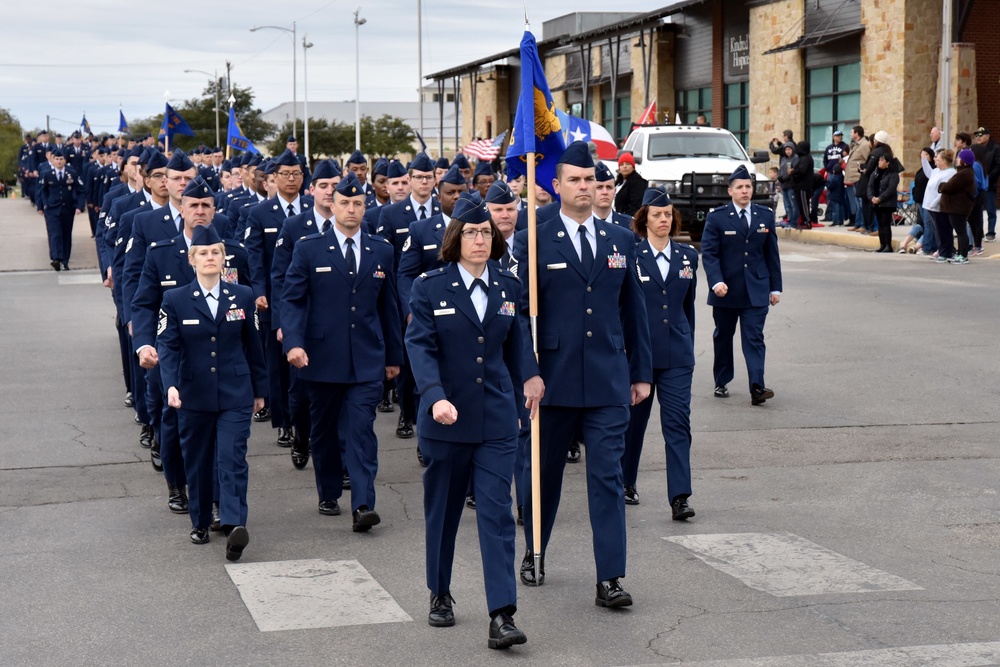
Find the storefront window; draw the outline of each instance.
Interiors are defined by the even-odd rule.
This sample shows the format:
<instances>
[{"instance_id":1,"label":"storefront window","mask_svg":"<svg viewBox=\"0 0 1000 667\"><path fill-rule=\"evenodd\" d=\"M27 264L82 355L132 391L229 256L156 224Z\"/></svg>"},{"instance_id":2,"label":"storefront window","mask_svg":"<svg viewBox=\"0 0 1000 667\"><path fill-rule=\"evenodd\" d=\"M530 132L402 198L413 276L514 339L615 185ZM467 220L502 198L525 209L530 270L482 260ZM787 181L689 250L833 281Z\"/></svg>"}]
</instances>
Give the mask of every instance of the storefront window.
<instances>
[{"instance_id":1,"label":"storefront window","mask_svg":"<svg viewBox=\"0 0 1000 667\"><path fill-rule=\"evenodd\" d=\"M850 136L850 128L860 123L860 62L836 66L819 68L808 70L807 77L807 140L809 141L816 169L822 168L824 150L832 141L832 133L838 129L844 132L845 138Z\"/></svg>"},{"instance_id":2,"label":"storefront window","mask_svg":"<svg viewBox=\"0 0 1000 667\"><path fill-rule=\"evenodd\" d=\"M734 134L746 149L749 135L749 126L748 111L749 107L748 82L739 82L725 85L725 128Z\"/></svg>"},{"instance_id":3,"label":"storefront window","mask_svg":"<svg viewBox=\"0 0 1000 667\"><path fill-rule=\"evenodd\" d=\"M712 125L712 87L706 87L676 92L676 108L682 124L694 125L699 114L705 115L708 125Z\"/></svg>"}]
</instances>

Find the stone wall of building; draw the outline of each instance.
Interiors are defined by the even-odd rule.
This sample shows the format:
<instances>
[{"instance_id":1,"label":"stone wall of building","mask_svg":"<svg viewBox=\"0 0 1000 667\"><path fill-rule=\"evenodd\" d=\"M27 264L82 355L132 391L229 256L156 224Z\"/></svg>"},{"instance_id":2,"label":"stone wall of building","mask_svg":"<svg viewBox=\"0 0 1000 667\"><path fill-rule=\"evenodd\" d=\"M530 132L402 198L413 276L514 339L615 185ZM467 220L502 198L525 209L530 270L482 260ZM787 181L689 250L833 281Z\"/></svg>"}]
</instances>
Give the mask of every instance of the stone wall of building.
<instances>
[{"instance_id":1,"label":"stone wall of building","mask_svg":"<svg viewBox=\"0 0 1000 667\"><path fill-rule=\"evenodd\" d=\"M802 21L804 14L804 0L782 0L750 8L750 30L751 40L750 65L749 146L764 147L775 137L780 138L783 129L791 129L797 138L804 136L805 107L804 62L802 50L790 50L768 55L763 52L782 45L782 40L796 39L799 35L786 35L789 27Z\"/></svg>"},{"instance_id":2,"label":"stone wall of building","mask_svg":"<svg viewBox=\"0 0 1000 667\"><path fill-rule=\"evenodd\" d=\"M951 105L950 115L951 127L951 135L960 132L972 133L980 124L978 109L977 62L977 50L974 44L962 43L952 44Z\"/></svg>"},{"instance_id":3,"label":"stone wall of building","mask_svg":"<svg viewBox=\"0 0 1000 667\"><path fill-rule=\"evenodd\" d=\"M658 30L653 34L652 43L651 66L649 76L649 101L657 101L657 122L662 123L667 122L667 116L672 113L675 98L674 77L674 38L672 33ZM633 122L638 120L647 106L644 76L643 51L639 36L634 36L631 51L632 82L631 87L631 114ZM644 38L649 40L648 31Z\"/></svg>"}]
</instances>

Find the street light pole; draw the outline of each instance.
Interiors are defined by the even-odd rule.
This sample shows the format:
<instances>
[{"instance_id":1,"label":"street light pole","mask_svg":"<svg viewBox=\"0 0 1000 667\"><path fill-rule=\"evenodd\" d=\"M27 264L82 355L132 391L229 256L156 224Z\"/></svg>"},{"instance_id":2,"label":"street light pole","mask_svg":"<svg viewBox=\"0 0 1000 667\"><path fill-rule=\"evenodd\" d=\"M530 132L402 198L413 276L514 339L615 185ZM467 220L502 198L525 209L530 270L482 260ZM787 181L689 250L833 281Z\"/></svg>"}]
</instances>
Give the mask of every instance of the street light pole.
<instances>
[{"instance_id":1,"label":"street light pole","mask_svg":"<svg viewBox=\"0 0 1000 667\"><path fill-rule=\"evenodd\" d=\"M218 71L216 69L214 74L201 70L189 69L185 69L183 73L200 73L209 76L213 76L214 86L215 108L216 140L216 146L221 146L220 119L219 96L219 90L220 82L217 75Z\"/></svg>"},{"instance_id":2,"label":"street light pole","mask_svg":"<svg viewBox=\"0 0 1000 667\"><path fill-rule=\"evenodd\" d=\"M307 40L307 35L304 35L302 42L303 54L304 90L304 147L307 166L311 160L310 146L309 141L309 126L308 103L307 55L307 50L314 45Z\"/></svg>"},{"instance_id":3,"label":"street light pole","mask_svg":"<svg viewBox=\"0 0 1000 667\"><path fill-rule=\"evenodd\" d=\"M360 6L358 6L354 13L354 21L356 36L356 89L355 110L356 114L355 131L355 149L360 151L360 77L359 44L359 27L367 22L365 18L359 18Z\"/></svg>"},{"instance_id":4,"label":"street light pole","mask_svg":"<svg viewBox=\"0 0 1000 667\"><path fill-rule=\"evenodd\" d=\"M250 29L251 32L255 32L261 29L274 29L286 32L292 34L293 58L293 124L292 133L294 136L297 132L297 35L296 21L293 21L291 29L285 27L269 25L263 26L256 26Z\"/></svg>"}]
</instances>

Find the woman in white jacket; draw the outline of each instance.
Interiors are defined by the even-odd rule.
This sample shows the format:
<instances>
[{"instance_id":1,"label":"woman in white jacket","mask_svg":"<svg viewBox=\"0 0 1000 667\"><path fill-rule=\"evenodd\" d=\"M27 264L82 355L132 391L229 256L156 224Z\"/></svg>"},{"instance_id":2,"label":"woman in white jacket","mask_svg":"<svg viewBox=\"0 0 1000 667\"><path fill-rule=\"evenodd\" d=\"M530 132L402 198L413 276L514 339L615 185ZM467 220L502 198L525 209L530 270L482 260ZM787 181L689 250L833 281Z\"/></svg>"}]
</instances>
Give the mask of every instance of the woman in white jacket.
<instances>
[{"instance_id":1,"label":"woman in white jacket","mask_svg":"<svg viewBox=\"0 0 1000 667\"><path fill-rule=\"evenodd\" d=\"M941 195L938 190L939 185L948 181L955 174L954 161L954 152L949 149L939 149L935 156L935 167L931 168L926 156L922 155L922 168L924 173L929 179L923 200L922 207L929 212L929 216L933 222L939 249L951 246L951 242L946 243L944 239L950 239L953 234L947 215L940 212ZM935 251L931 257L936 261L948 261L939 255L939 251Z\"/></svg>"}]
</instances>

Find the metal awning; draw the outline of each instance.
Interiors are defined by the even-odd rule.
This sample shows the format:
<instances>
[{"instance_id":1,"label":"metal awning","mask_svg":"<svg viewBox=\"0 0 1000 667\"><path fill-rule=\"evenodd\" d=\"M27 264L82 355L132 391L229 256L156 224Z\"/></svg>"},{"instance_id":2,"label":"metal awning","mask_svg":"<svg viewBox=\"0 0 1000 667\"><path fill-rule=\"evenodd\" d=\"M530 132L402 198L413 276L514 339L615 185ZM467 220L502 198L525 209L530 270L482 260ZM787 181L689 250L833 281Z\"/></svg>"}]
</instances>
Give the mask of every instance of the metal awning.
<instances>
[{"instance_id":1,"label":"metal awning","mask_svg":"<svg viewBox=\"0 0 1000 667\"><path fill-rule=\"evenodd\" d=\"M854 28L831 32L823 30L817 30L805 35L790 43L765 51L764 55L805 48L819 46L833 42L842 39L862 34L865 30L864 26L859 26Z\"/></svg>"}]
</instances>

